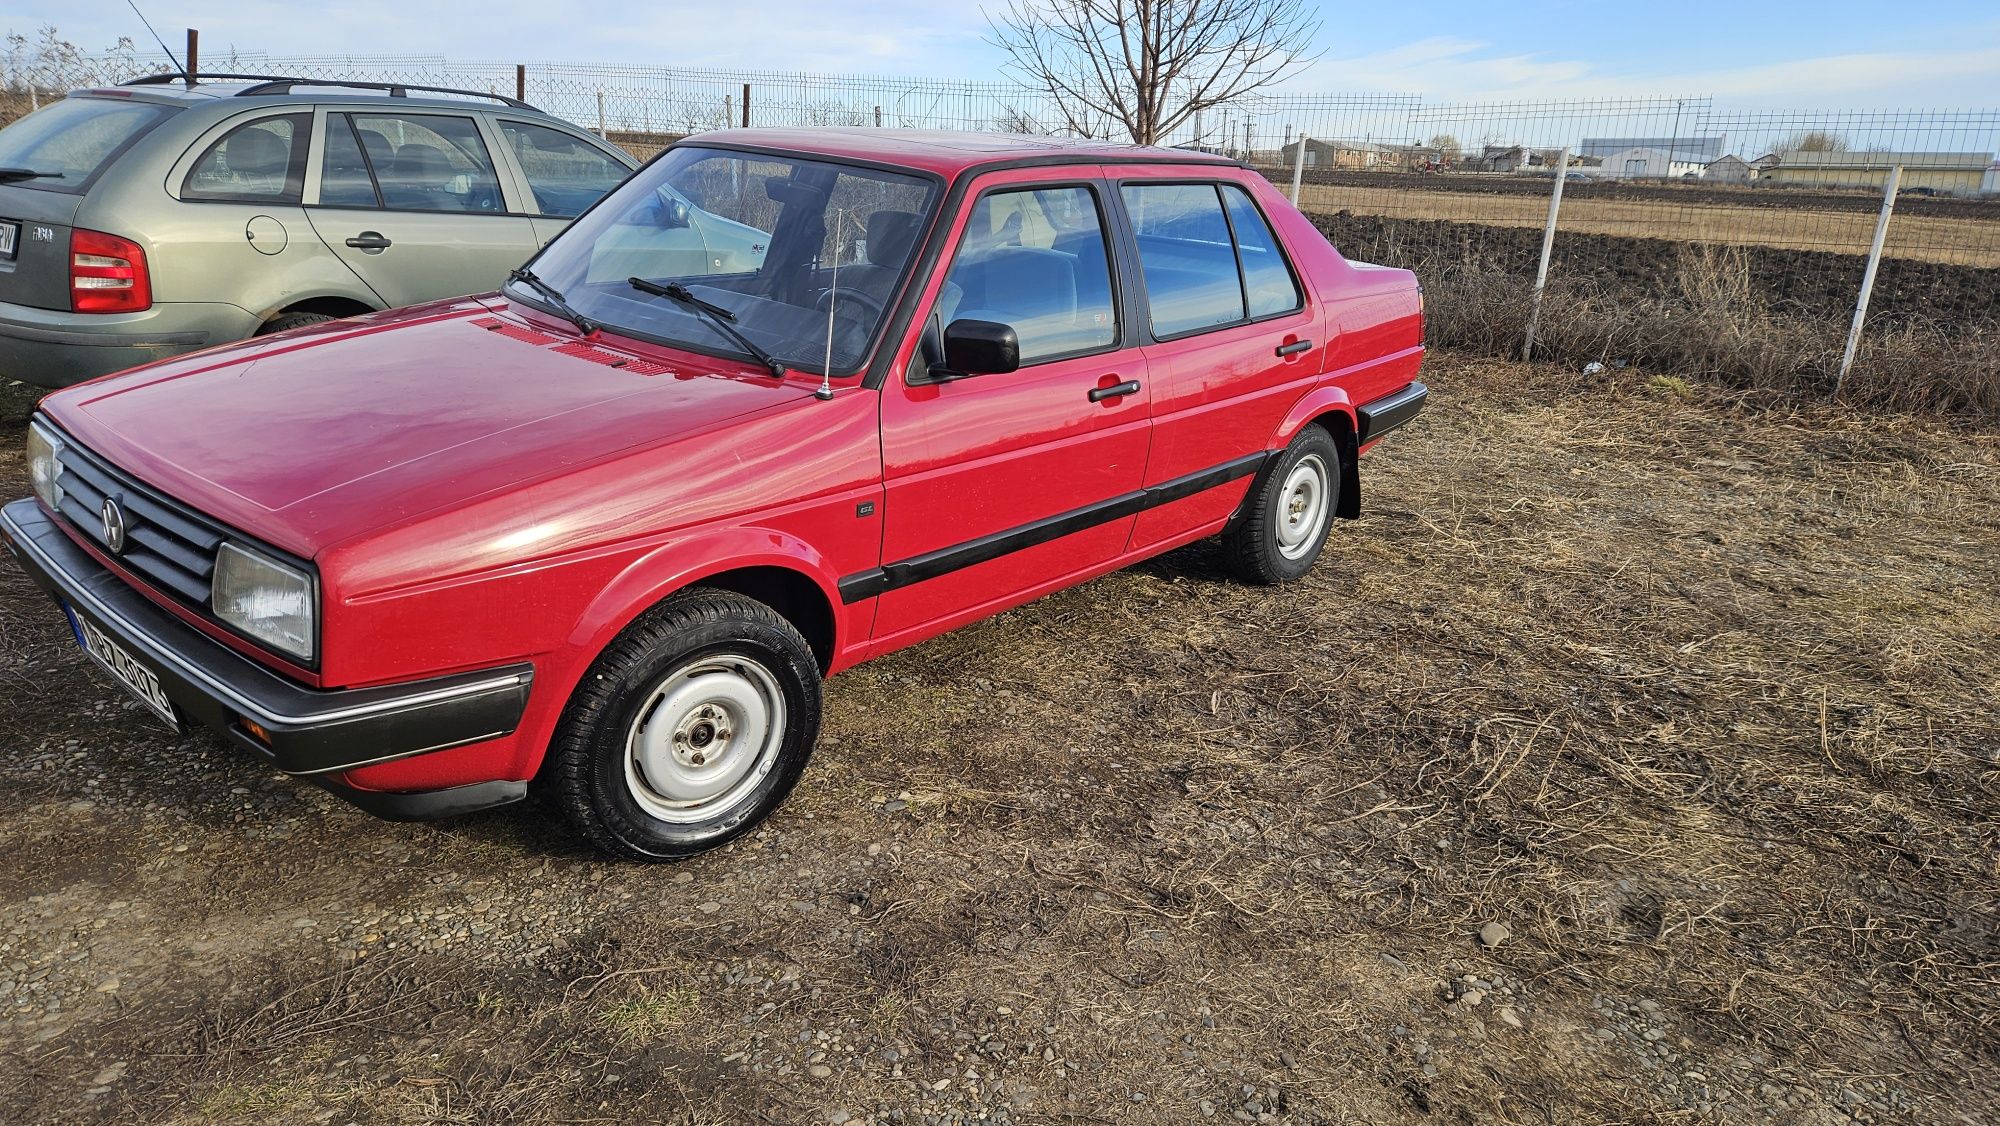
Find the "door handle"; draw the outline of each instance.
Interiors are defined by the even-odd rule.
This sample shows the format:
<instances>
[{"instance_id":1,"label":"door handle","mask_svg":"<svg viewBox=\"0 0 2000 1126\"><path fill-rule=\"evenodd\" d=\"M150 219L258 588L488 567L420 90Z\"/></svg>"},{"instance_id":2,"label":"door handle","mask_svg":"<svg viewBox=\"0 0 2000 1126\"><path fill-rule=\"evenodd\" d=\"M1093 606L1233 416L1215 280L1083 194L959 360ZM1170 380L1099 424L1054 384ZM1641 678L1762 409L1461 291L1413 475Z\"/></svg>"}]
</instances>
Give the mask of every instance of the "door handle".
<instances>
[{"instance_id":1,"label":"door handle","mask_svg":"<svg viewBox=\"0 0 2000 1126\"><path fill-rule=\"evenodd\" d=\"M1111 386L1093 388L1088 394L1089 400L1094 403L1138 393L1141 389L1141 384L1136 380L1128 380Z\"/></svg>"},{"instance_id":2,"label":"door handle","mask_svg":"<svg viewBox=\"0 0 2000 1126\"><path fill-rule=\"evenodd\" d=\"M1287 357L1309 351L1313 346L1313 342L1309 340L1300 340L1278 346L1275 351L1277 357Z\"/></svg>"},{"instance_id":3,"label":"door handle","mask_svg":"<svg viewBox=\"0 0 2000 1126\"><path fill-rule=\"evenodd\" d=\"M345 245L352 248L368 251L377 251L385 249L392 245L392 241L375 231L364 231L359 235L345 240Z\"/></svg>"}]
</instances>

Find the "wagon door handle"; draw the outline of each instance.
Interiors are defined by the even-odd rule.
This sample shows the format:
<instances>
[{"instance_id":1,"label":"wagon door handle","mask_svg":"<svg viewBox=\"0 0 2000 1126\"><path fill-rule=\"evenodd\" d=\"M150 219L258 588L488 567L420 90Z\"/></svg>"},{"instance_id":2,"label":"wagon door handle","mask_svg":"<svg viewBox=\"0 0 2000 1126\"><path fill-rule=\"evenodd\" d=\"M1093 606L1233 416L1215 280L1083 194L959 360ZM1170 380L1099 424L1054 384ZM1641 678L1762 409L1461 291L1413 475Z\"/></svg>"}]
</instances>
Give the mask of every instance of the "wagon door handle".
<instances>
[{"instance_id":1,"label":"wagon door handle","mask_svg":"<svg viewBox=\"0 0 2000 1126\"><path fill-rule=\"evenodd\" d=\"M1278 346L1275 351L1277 357L1287 357L1309 351L1313 346L1313 342L1309 340L1299 340Z\"/></svg>"},{"instance_id":2,"label":"wagon door handle","mask_svg":"<svg viewBox=\"0 0 2000 1126\"><path fill-rule=\"evenodd\" d=\"M385 249L391 246L392 242L378 232L370 231L364 231L359 235L345 240L345 245L352 248L368 251L377 251Z\"/></svg>"},{"instance_id":3,"label":"wagon door handle","mask_svg":"<svg viewBox=\"0 0 2000 1126\"><path fill-rule=\"evenodd\" d=\"M1093 388L1088 394L1089 400L1094 403L1138 393L1141 389L1141 384L1136 380L1128 380L1111 386Z\"/></svg>"}]
</instances>

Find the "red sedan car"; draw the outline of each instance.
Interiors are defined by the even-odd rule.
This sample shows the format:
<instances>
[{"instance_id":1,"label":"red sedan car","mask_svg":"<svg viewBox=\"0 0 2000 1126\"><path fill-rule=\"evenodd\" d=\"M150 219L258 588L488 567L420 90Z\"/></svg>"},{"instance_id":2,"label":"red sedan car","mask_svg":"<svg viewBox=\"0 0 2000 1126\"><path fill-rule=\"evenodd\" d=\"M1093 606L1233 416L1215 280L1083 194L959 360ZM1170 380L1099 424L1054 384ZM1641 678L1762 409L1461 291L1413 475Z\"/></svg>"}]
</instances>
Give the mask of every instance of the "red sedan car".
<instances>
[{"instance_id":1,"label":"red sedan car","mask_svg":"<svg viewBox=\"0 0 2000 1126\"><path fill-rule=\"evenodd\" d=\"M1233 162L1196 153L994 136L818 129L722 131L686 140L634 175L541 252L498 293L310 327L136 369L50 395L30 426L35 494L0 510L0 526L20 563L57 598L83 648L168 725L198 723L385 818L429 818L507 803L544 784L585 836L614 855L661 860L716 846L758 823L795 785L816 740L823 676L1200 538L1221 535L1232 570L1256 584L1296 579L1315 563L1334 518L1358 513L1357 457L1423 407L1421 294L1411 273L1348 262L1261 177Z\"/></svg>"}]
</instances>

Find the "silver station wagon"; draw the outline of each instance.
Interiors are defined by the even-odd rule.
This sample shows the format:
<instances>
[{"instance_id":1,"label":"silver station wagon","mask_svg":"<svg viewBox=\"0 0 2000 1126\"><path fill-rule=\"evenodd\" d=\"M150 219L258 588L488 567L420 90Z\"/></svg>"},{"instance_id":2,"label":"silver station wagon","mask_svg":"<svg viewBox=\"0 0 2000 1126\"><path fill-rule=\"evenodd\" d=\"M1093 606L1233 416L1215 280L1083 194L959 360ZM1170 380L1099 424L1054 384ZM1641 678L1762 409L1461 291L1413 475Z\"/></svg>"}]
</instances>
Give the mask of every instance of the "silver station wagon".
<instances>
[{"instance_id":1,"label":"silver station wagon","mask_svg":"<svg viewBox=\"0 0 2000 1126\"><path fill-rule=\"evenodd\" d=\"M340 317L494 289L565 225L626 177L637 161L593 135L510 97L430 87L243 75L172 75L76 92L0 130L0 376L53 388L199 348Z\"/></svg>"}]
</instances>

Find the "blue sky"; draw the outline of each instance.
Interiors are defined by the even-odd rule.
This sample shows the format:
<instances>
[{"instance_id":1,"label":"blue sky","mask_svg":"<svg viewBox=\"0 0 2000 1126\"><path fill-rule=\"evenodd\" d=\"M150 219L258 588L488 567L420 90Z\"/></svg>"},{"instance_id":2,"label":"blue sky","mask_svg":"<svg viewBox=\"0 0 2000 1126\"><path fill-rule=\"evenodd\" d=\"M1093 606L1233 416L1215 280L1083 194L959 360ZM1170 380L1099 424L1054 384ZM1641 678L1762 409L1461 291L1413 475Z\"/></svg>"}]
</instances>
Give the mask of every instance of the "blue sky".
<instances>
[{"instance_id":1,"label":"blue sky","mask_svg":"<svg viewBox=\"0 0 2000 1126\"><path fill-rule=\"evenodd\" d=\"M1784 108L1982 108L2000 105L2000 5L1964 0L1888 4L1827 0L1680 0L1671 4L1563 0L1455 1L1425 4L1324 4L1317 61L1285 85L1295 91L1422 93L1430 102L1502 98L1713 94L1720 105ZM595 8L532 0L337 0L329 4L273 3L260 0L141 0L140 6L177 48L182 27L201 27L208 59L232 46L278 54L416 54L468 59L572 61L992 78L1002 59L983 39L986 24L976 0L650 0ZM12 0L0 24L21 33L49 23L86 49L145 34L123 3L100 0Z\"/></svg>"}]
</instances>

